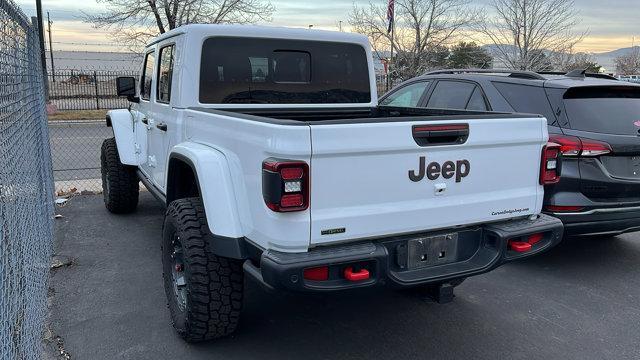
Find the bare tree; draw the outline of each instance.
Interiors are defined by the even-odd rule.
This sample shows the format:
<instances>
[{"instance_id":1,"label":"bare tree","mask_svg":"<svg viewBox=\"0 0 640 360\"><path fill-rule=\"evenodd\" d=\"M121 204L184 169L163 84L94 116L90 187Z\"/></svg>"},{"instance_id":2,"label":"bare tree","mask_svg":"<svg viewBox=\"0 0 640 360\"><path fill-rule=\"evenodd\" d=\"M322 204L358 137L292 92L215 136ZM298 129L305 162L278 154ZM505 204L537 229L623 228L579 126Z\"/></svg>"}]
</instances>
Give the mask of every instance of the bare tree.
<instances>
[{"instance_id":1,"label":"bare tree","mask_svg":"<svg viewBox=\"0 0 640 360\"><path fill-rule=\"evenodd\" d=\"M614 60L616 68L616 73L619 75L631 75L640 74L640 46L636 46L632 48L631 52L625 55L621 55Z\"/></svg>"},{"instance_id":2,"label":"bare tree","mask_svg":"<svg viewBox=\"0 0 640 360\"><path fill-rule=\"evenodd\" d=\"M491 0L489 12L496 14L480 24L480 33L486 37L494 46L493 52L497 63L512 69L527 70L538 70L548 66L548 62L543 60L553 54L566 53L585 37L587 33L576 33L572 31L579 22L577 17L573 0Z\"/></svg>"},{"instance_id":3,"label":"bare tree","mask_svg":"<svg viewBox=\"0 0 640 360\"><path fill-rule=\"evenodd\" d=\"M466 0L395 0L395 29L392 42L392 35L388 33L387 10L387 0L376 0L363 7L355 5L348 19L353 31L366 35L370 38L374 50L381 59L387 57L382 53L390 51L393 42L394 58L394 65L391 70L394 78L404 80L423 73L427 70L438 67L445 66L448 53L447 46L461 39L464 31L470 27L479 17L478 12L469 6L472 1Z\"/></svg>"},{"instance_id":4,"label":"bare tree","mask_svg":"<svg viewBox=\"0 0 640 360\"><path fill-rule=\"evenodd\" d=\"M575 52L573 46L563 52L555 53L551 53L549 57L554 70L567 72L572 70L581 69L585 69L589 72L598 73L602 68L596 61L593 55L585 52Z\"/></svg>"},{"instance_id":5,"label":"bare tree","mask_svg":"<svg viewBox=\"0 0 640 360\"><path fill-rule=\"evenodd\" d=\"M270 21L275 8L270 2L262 0L96 0L106 7L106 12L95 15L84 14L85 21L91 23L97 28L104 28L112 30L113 37L131 47L144 45L149 38L186 24L199 23L254 23L260 21Z\"/></svg>"}]
</instances>

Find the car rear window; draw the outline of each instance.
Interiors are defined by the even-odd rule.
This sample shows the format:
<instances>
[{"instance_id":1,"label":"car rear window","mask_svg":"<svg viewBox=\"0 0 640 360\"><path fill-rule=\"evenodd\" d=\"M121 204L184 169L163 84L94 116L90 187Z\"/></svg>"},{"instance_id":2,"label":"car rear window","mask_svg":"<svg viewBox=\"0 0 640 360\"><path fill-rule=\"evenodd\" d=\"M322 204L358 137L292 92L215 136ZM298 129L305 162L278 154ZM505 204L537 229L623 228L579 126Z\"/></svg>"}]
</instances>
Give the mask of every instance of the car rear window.
<instances>
[{"instance_id":1,"label":"car rear window","mask_svg":"<svg viewBox=\"0 0 640 360\"><path fill-rule=\"evenodd\" d=\"M563 95L565 108L571 128L577 130L602 133L624 135L637 135L639 128L636 124L640 124L640 87L578 87L567 90Z\"/></svg>"},{"instance_id":2,"label":"car rear window","mask_svg":"<svg viewBox=\"0 0 640 360\"><path fill-rule=\"evenodd\" d=\"M204 41L201 58L199 99L201 103L218 104L236 103L285 104L299 103L306 104L331 103L367 103L371 101L369 74L365 49L361 46L354 44L275 39L213 37Z\"/></svg>"},{"instance_id":3,"label":"car rear window","mask_svg":"<svg viewBox=\"0 0 640 360\"><path fill-rule=\"evenodd\" d=\"M538 114L544 116L547 120L549 125L556 123L556 118L542 86L535 86L501 82L493 82L493 84L500 93L515 111L521 113Z\"/></svg>"}]
</instances>

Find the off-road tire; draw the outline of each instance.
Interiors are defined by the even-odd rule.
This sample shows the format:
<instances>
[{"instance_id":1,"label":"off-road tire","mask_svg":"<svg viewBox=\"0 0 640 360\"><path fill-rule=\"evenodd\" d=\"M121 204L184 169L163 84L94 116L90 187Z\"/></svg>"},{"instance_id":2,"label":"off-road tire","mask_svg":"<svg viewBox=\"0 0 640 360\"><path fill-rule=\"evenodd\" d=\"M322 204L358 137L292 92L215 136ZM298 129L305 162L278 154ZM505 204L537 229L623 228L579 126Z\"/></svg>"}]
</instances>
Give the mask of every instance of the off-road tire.
<instances>
[{"instance_id":1,"label":"off-road tire","mask_svg":"<svg viewBox=\"0 0 640 360\"><path fill-rule=\"evenodd\" d=\"M116 143L115 138L110 138L103 141L101 152L101 168L103 195L105 206L110 212L118 214L130 213L136 210L139 197L139 180L137 176L135 167L122 164L120 160Z\"/></svg>"},{"instance_id":2,"label":"off-road tire","mask_svg":"<svg viewBox=\"0 0 640 360\"><path fill-rule=\"evenodd\" d=\"M164 285L173 324L179 335L189 342L200 342L219 338L232 333L237 328L242 307L244 281L243 276L242 261L214 255L211 248L212 236L209 230L202 201L198 198L177 199L170 203L166 212L163 229L162 253ZM175 267L176 249L180 252L181 266L184 283L182 288L184 299L180 304L178 290L174 289L173 267Z\"/></svg>"}]
</instances>

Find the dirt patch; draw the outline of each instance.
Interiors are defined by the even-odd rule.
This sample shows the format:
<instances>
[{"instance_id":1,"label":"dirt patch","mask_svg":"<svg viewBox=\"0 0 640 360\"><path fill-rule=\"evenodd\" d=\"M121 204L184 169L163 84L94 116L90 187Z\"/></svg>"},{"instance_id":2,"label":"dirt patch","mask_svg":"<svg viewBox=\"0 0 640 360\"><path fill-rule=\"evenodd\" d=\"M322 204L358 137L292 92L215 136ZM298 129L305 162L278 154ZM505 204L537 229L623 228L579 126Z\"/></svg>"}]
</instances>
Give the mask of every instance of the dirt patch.
<instances>
[{"instance_id":1,"label":"dirt patch","mask_svg":"<svg viewBox=\"0 0 640 360\"><path fill-rule=\"evenodd\" d=\"M63 121L84 120L88 120L105 119L108 110L71 110L67 111L59 111L49 115L48 117L49 121Z\"/></svg>"}]
</instances>

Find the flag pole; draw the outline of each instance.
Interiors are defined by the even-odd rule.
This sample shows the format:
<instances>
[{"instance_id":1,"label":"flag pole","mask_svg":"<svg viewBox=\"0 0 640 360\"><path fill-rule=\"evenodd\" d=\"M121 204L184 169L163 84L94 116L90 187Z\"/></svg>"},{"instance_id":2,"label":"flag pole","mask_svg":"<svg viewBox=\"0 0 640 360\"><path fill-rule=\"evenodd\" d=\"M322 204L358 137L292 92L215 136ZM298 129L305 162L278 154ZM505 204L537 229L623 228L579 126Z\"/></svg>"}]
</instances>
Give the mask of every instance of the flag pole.
<instances>
[{"instance_id":1,"label":"flag pole","mask_svg":"<svg viewBox=\"0 0 640 360\"><path fill-rule=\"evenodd\" d=\"M395 22L395 0L389 0L387 10L387 19L389 23L387 30L387 34L390 34L390 43L391 47L390 52L390 57L387 66L386 91L390 90L393 83L392 80L392 72L393 60L394 44Z\"/></svg>"},{"instance_id":2,"label":"flag pole","mask_svg":"<svg viewBox=\"0 0 640 360\"><path fill-rule=\"evenodd\" d=\"M393 58L394 50L394 44L395 22L395 15L394 13L394 18L391 24L391 43L390 56L388 68L387 83L387 92L391 88L393 84L392 77L392 67L394 64Z\"/></svg>"}]
</instances>

